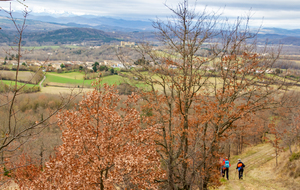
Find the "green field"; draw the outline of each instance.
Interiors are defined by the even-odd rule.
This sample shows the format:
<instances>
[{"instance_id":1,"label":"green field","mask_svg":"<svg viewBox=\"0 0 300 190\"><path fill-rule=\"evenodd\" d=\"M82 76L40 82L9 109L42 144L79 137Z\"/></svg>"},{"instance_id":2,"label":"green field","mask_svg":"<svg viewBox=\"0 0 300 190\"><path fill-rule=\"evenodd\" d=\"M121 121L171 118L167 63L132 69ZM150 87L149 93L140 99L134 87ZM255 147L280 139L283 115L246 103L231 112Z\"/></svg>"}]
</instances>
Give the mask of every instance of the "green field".
<instances>
[{"instance_id":1,"label":"green field","mask_svg":"<svg viewBox=\"0 0 300 190\"><path fill-rule=\"evenodd\" d=\"M30 50L35 49L39 50L40 49L48 49L46 48L57 49L61 47L59 46L22 46L22 49ZM16 46L12 46L12 48L16 49L18 47Z\"/></svg>"},{"instance_id":2,"label":"green field","mask_svg":"<svg viewBox=\"0 0 300 190\"><path fill-rule=\"evenodd\" d=\"M40 89L39 85L26 84L18 82L17 85L18 92L27 93L32 93L40 91ZM1 80L0 83L0 91L1 93L6 92L13 92L15 88L14 89L15 82L13 81L5 80Z\"/></svg>"},{"instance_id":3,"label":"green field","mask_svg":"<svg viewBox=\"0 0 300 190\"><path fill-rule=\"evenodd\" d=\"M65 45L61 47L70 48L79 48L81 46L69 45Z\"/></svg>"},{"instance_id":4,"label":"green field","mask_svg":"<svg viewBox=\"0 0 300 190\"><path fill-rule=\"evenodd\" d=\"M5 80L1 80L1 82L10 86L14 86L15 84L15 82L13 81ZM27 84L26 85L28 87L32 87L37 86L39 85ZM19 86L24 85L24 83L18 82L17 85Z\"/></svg>"},{"instance_id":5,"label":"green field","mask_svg":"<svg viewBox=\"0 0 300 190\"><path fill-rule=\"evenodd\" d=\"M96 80L85 80L83 79L84 75L83 73L77 72L74 72L70 73L47 73L45 83L46 83L51 86L63 86L63 87L72 85L74 86L78 86L91 87L91 83ZM116 84L117 85L118 85L124 81L124 78L120 76L116 75L109 75L111 76L102 77L102 83L106 83L110 85Z\"/></svg>"},{"instance_id":6,"label":"green field","mask_svg":"<svg viewBox=\"0 0 300 190\"><path fill-rule=\"evenodd\" d=\"M42 84L46 86L41 88L43 93L46 89L51 87L62 88L88 88L92 89L92 83L96 79L90 80L84 80L85 73L81 72L73 72L65 73L48 72L46 75L46 80ZM124 82L126 82L132 85L146 90L148 89L150 90L149 86L145 84L138 79L134 80L136 78L130 73L121 73L126 75L124 76L114 75L104 76L106 77L101 77L102 83L106 83L110 85L118 85ZM206 82L217 85L217 89L222 86L222 82L220 78L216 77L210 77ZM29 72L19 72L19 79L28 80L28 77L33 74ZM157 82L161 82L161 78L157 75L159 74L155 74L151 76L152 80L156 80ZM14 74L14 71L2 71L3 73L10 74ZM162 87L156 83L155 89L162 90ZM142 73L142 75L151 77L148 71ZM9 85L13 82L9 81L4 81L4 83ZM29 88L34 86L29 84L25 86ZM296 86L293 90L300 90ZM88 75L93 76L93 72ZM207 79L204 76L203 80ZM21 85L22 83L17 84Z\"/></svg>"},{"instance_id":7,"label":"green field","mask_svg":"<svg viewBox=\"0 0 300 190\"><path fill-rule=\"evenodd\" d=\"M79 48L79 46L69 45L57 46L57 45L55 46L22 46L22 49L30 50L34 49L38 50L43 49L51 49L49 48L53 49L66 48ZM18 47L16 46L12 46L12 48L16 49Z\"/></svg>"}]
</instances>

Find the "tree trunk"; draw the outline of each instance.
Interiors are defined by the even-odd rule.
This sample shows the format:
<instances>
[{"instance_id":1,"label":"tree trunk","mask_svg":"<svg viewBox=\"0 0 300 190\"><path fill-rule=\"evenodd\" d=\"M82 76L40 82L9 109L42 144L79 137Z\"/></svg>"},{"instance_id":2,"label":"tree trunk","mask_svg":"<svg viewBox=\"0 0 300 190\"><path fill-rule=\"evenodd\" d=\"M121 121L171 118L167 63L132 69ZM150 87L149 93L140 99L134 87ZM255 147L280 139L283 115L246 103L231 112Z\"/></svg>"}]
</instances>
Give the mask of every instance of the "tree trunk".
<instances>
[{"instance_id":1,"label":"tree trunk","mask_svg":"<svg viewBox=\"0 0 300 190\"><path fill-rule=\"evenodd\" d=\"M241 134L241 149L240 153L244 152L243 151L243 136Z\"/></svg>"},{"instance_id":2,"label":"tree trunk","mask_svg":"<svg viewBox=\"0 0 300 190\"><path fill-rule=\"evenodd\" d=\"M276 168L278 165L278 150L277 146L275 146L275 150L276 162ZM277 145L277 144L276 143L276 145Z\"/></svg>"},{"instance_id":3,"label":"tree trunk","mask_svg":"<svg viewBox=\"0 0 300 190\"><path fill-rule=\"evenodd\" d=\"M229 146L228 150L229 148L228 154L228 158L230 158L231 152L231 144L229 142Z\"/></svg>"},{"instance_id":4,"label":"tree trunk","mask_svg":"<svg viewBox=\"0 0 300 190\"><path fill-rule=\"evenodd\" d=\"M208 186L208 180L206 176L203 181L202 189L200 190L208 190L209 189Z\"/></svg>"},{"instance_id":5,"label":"tree trunk","mask_svg":"<svg viewBox=\"0 0 300 190\"><path fill-rule=\"evenodd\" d=\"M169 188L167 189L171 190L175 190L174 182L173 177L173 168L172 163L173 165L172 161L173 163L172 155L170 158L168 169L169 170L168 173L168 184Z\"/></svg>"},{"instance_id":6,"label":"tree trunk","mask_svg":"<svg viewBox=\"0 0 300 190\"><path fill-rule=\"evenodd\" d=\"M101 171L100 180L99 178L100 183L99 184L100 186L100 190L104 190L103 177L103 171Z\"/></svg>"}]
</instances>

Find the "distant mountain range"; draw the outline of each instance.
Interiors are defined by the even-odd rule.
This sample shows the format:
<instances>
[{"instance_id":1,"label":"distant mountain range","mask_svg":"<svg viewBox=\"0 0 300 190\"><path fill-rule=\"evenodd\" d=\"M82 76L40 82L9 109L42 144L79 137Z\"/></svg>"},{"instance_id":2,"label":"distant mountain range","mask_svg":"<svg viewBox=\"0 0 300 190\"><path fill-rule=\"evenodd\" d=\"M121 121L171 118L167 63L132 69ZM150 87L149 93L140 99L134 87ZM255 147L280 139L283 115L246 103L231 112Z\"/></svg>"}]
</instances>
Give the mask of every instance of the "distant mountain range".
<instances>
[{"instance_id":1,"label":"distant mountain range","mask_svg":"<svg viewBox=\"0 0 300 190\"><path fill-rule=\"evenodd\" d=\"M293 36L300 37L300 29L291 29L291 30L279 28L262 28L259 33L262 34L275 34L285 36Z\"/></svg>"},{"instance_id":2,"label":"distant mountain range","mask_svg":"<svg viewBox=\"0 0 300 190\"><path fill-rule=\"evenodd\" d=\"M128 20L118 19L106 17L94 16L89 15L79 16L60 17L46 16L37 16L33 14L29 14L28 18L28 24L32 26L32 22L39 23L47 23L48 27L44 27L44 30L50 30L49 25L55 25L54 28L59 29L56 27L72 27L91 28L98 29L106 31L121 31L125 32L138 31L153 30L151 21ZM18 12L14 13L14 18L23 18L22 14ZM3 19L6 15L7 16L4 12L0 12L0 17L1 15Z\"/></svg>"},{"instance_id":3,"label":"distant mountain range","mask_svg":"<svg viewBox=\"0 0 300 190\"><path fill-rule=\"evenodd\" d=\"M82 16L76 16L76 15L60 17L35 15L36 14L30 14L26 22L28 26L26 29L25 41L30 42L35 42L39 44L48 43L59 43L64 44L69 43L90 42L94 42L99 44L107 42L116 41L121 38L129 40L132 40L149 36L154 37L150 34L153 30L151 21L127 20L112 18L97 16L86 15ZM291 30L279 28L263 28L259 31L258 38L259 42L263 43L267 42L273 44L300 45L300 29ZM11 35L15 29L11 21L7 17L3 11L0 14L0 26L2 29L0 32L0 43L10 43L14 40ZM23 18L21 13L14 13L14 18ZM20 24L21 20L16 21Z\"/></svg>"}]
</instances>

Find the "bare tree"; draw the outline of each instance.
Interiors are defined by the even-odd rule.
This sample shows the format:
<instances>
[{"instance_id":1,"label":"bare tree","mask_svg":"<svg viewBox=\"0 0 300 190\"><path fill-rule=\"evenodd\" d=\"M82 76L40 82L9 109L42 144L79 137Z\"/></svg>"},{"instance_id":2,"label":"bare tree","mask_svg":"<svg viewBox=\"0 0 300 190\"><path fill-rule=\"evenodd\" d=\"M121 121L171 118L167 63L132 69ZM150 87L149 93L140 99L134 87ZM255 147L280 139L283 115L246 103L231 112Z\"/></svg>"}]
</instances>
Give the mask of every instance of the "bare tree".
<instances>
[{"instance_id":1,"label":"bare tree","mask_svg":"<svg viewBox=\"0 0 300 190\"><path fill-rule=\"evenodd\" d=\"M250 17L238 18L234 24L221 20L220 15L205 10L201 13L196 13L186 0L181 3L175 9L168 7L174 16L165 21L158 20L153 23L157 37L164 46L164 50L159 51L147 43L142 43L137 50L142 58L148 60L135 67L132 61L120 51L119 58L134 76L147 86L148 91L143 92L143 97L146 102L144 108L145 112L149 117L147 124L153 126L159 126L156 141L158 151L161 157L162 163L167 173L167 179L156 180L164 184L166 189L207 189L211 186L220 186L218 171L219 165L219 159L222 154L220 144L228 139L230 130L239 127L236 123L241 120L251 122L251 114L264 109L270 109L282 102L287 86L286 80L273 74L266 74L272 71L272 66L279 57L280 49L271 49L267 47L261 50L257 49L255 38L257 34L251 32L248 23ZM206 57L197 56L197 52L205 47L209 52Z\"/></svg>"},{"instance_id":2,"label":"bare tree","mask_svg":"<svg viewBox=\"0 0 300 190\"><path fill-rule=\"evenodd\" d=\"M68 95L61 96L59 105L57 105L57 109L53 110L49 113L47 115L43 115L39 118L32 116L22 114L20 108L16 106L16 102L19 101L18 97L23 94L23 90L26 86L26 84L20 85L19 80L19 74L21 63L21 59L24 52L22 49L22 40L24 32L26 28L26 23L27 17L29 13L27 6L20 1L17 2L24 6L23 14L23 18L20 23L13 15L10 3L10 9L6 10L1 7L1 11L4 11L8 16L15 28L17 32L17 36L15 38L16 48L11 47L10 53L12 52L16 52L17 63L15 75L14 84L8 91L0 94L0 107L5 108L6 112L5 114L1 116L0 143L0 154L2 159L0 164L4 164L7 162L7 158L12 158L18 156L17 150L27 142L34 139L38 135L47 127L54 124L50 120L53 116L57 114L60 110L64 109L74 98L77 94L72 92ZM39 68L36 72L32 74L30 81L39 73L42 72L42 68Z\"/></svg>"}]
</instances>

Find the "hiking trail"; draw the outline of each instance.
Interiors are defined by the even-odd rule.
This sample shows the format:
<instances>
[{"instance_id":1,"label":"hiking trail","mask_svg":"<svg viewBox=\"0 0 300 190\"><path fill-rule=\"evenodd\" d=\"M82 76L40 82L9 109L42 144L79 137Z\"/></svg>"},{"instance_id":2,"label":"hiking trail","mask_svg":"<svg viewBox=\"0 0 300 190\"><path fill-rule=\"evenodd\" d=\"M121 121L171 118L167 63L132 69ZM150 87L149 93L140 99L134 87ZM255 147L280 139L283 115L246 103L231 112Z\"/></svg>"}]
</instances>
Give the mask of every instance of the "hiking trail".
<instances>
[{"instance_id":1,"label":"hiking trail","mask_svg":"<svg viewBox=\"0 0 300 190\"><path fill-rule=\"evenodd\" d=\"M296 190L300 189L300 181L293 178L289 178L286 176L285 178L279 177L278 173L275 169L276 165L275 158L275 152L273 147L269 144L261 144L250 148L242 154L237 156L232 156L230 160L231 166L229 170L229 181L225 180L224 184L217 189L222 190L274 190L284 190L282 189ZM239 181L238 177L238 173L236 170L236 166L239 157L246 166L244 172L244 179Z\"/></svg>"}]
</instances>

